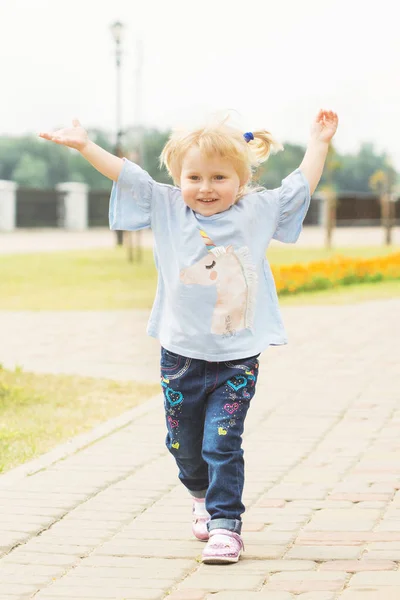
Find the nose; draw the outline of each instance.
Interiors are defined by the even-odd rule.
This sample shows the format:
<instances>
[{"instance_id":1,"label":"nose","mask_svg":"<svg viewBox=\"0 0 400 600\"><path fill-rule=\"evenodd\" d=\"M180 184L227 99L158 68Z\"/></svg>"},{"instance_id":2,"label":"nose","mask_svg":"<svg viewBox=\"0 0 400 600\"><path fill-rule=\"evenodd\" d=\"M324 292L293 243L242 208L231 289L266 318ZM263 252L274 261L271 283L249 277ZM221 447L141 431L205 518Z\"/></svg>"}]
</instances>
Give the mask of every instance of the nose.
<instances>
[{"instance_id":1,"label":"nose","mask_svg":"<svg viewBox=\"0 0 400 600\"><path fill-rule=\"evenodd\" d=\"M212 186L210 182L206 180L203 180L200 187L200 191L203 192L209 191L212 190Z\"/></svg>"}]
</instances>

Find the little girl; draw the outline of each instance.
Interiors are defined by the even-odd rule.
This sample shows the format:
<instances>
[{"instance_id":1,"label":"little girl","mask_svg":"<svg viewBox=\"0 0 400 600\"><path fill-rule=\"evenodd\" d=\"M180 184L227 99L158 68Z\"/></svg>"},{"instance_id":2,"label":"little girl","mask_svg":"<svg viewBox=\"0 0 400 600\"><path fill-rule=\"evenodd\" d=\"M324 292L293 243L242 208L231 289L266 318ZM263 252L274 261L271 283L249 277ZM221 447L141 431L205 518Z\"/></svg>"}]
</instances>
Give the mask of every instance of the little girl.
<instances>
[{"instance_id":1,"label":"little girl","mask_svg":"<svg viewBox=\"0 0 400 600\"><path fill-rule=\"evenodd\" d=\"M252 172L271 152L280 148L267 131L241 132L224 121L193 131L173 133L162 152L161 159L176 185L158 184L139 166L110 154L92 142L78 121L73 121L73 127L50 133L40 133L41 137L76 149L100 172L114 181L110 202L110 229L135 230L151 227L154 235L154 252L158 275L158 286L147 332L161 341L161 377L167 428L166 444L179 467L179 477L193 498L193 533L198 539L207 541L202 557L204 563L232 563L238 561L243 548L241 533L243 506L244 463L241 445L245 417L256 388L260 353L269 346L287 343L270 268L265 256L271 238L292 244L297 241L313 193L321 177L330 141L337 129L338 119L334 112L321 110L312 125L309 143L301 165L283 180L281 187L271 190L251 188Z\"/></svg>"}]
</instances>

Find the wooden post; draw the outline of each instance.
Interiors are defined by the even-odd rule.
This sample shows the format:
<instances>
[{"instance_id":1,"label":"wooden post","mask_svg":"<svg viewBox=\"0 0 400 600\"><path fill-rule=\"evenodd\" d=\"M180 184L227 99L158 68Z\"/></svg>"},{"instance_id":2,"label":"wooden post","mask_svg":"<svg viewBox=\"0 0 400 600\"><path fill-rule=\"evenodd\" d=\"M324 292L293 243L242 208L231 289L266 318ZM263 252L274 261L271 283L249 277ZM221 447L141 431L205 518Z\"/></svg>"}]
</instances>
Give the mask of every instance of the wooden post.
<instances>
[{"instance_id":1,"label":"wooden post","mask_svg":"<svg viewBox=\"0 0 400 600\"><path fill-rule=\"evenodd\" d=\"M385 245L391 245L392 241L392 230L394 219L394 202L391 201L391 197L390 192L386 191L380 195L381 211L381 222L384 229L384 240Z\"/></svg>"},{"instance_id":2,"label":"wooden post","mask_svg":"<svg viewBox=\"0 0 400 600\"><path fill-rule=\"evenodd\" d=\"M336 193L332 190L324 190L325 201L326 205L325 212L325 247L330 248L332 247L332 240L333 232L336 226Z\"/></svg>"},{"instance_id":3,"label":"wooden post","mask_svg":"<svg viewBox=\"0 0 400 600\"><path fill-rule=\"evenodd\" d=\"M141 230L137 231L124 231L124 246L126 247L128 260L130 262L142 262L143 257L142 246L142 231Z\"/></svg>"}]
</instances>

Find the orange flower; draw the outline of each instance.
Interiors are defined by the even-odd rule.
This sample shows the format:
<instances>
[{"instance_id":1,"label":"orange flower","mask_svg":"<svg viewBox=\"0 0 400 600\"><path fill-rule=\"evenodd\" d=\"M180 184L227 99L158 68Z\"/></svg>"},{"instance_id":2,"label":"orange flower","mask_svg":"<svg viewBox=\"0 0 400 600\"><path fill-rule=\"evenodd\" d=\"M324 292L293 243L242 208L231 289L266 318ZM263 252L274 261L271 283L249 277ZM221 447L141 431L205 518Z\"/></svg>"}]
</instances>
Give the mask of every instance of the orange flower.
<instances>
[{"instance_id":1,"label":"orange flower","mask_svg":"<svg viewBox=\"0 0 400 600\"><path fill-rule=\"evenodd\" d=\"M295 293L301 291L311 291L319 289L352 283L361 283L365 281L400 279L400 252L383 257L376 257L369 259L356 259L340 256L324 261L317 261L306 264L296 264L271 267L278 293Z\"/></svg>"}]
</instances>

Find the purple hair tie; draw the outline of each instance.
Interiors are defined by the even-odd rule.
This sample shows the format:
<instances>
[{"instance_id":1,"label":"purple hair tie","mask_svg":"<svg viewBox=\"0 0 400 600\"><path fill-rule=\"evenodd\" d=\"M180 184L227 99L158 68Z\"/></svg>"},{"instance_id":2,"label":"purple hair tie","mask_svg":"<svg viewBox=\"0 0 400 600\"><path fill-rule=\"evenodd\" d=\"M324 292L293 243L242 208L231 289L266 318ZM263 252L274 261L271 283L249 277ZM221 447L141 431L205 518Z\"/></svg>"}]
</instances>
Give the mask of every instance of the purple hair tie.
<instances>
[{"instance_id":1,"label":"purple hair tie","mask_svg":"<svg viewBox=\"0 0 400 600\"><path fill-rule=\"evenodd\" d=\"M252 132L245 132L243 136L247 143L251 141L252 140L254 140L254 136Z\"/></svg>"}]
</instances>

